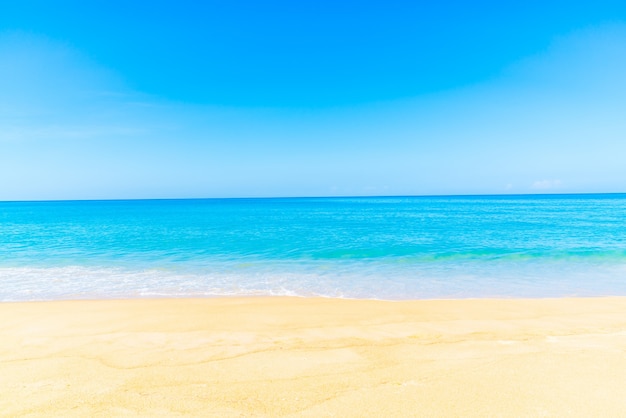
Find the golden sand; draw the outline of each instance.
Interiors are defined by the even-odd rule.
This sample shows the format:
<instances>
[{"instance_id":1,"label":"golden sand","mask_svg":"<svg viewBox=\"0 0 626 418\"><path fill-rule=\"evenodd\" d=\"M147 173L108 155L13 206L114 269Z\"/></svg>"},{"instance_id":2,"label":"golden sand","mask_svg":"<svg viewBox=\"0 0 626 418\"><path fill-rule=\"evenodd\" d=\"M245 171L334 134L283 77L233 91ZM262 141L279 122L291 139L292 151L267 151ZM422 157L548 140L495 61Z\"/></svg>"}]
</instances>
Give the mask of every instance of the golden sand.
<instances>
[{"instance_id":1,"label":"golden sand","mask_svg":"<svg viewBox=\"0 0 626 418\"><path fill-rule=\"evenodd\" d=\"M282 417L523 416L626 416L626 298L422 301L396 302L287 298L220 298L206 299L0 303L0 416L149 416Z\"/></svg>"}]
</instances>

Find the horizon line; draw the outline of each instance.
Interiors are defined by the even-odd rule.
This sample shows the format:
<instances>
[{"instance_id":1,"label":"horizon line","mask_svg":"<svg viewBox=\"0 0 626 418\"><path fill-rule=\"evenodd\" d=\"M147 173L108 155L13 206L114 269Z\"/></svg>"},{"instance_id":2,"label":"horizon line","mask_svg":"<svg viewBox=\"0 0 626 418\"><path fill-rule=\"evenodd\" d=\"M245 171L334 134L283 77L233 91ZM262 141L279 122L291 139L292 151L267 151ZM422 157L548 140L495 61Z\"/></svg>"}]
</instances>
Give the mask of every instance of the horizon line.
<instances>
[{"instance_id":1,"label":"horizon line","mask_svg":"<svg viewBox=\"0 0 626 418\"><path fill-rule=\"evenodd\" d=\"M24 203L69 202L112 202L135 201L169 201L192 200L270 200L293 199L348 199L387 198L437 198L435 197L448 198L487 197L499 197L546 196L580 196L603 195L626 195L626 192L581 192L577 193L510 193L462 194L435 194L413 195L347 195L325 196L268 196L264 197L254 196L220 197L194 197L150 198L114 198L92 199L37 199L15 200L4 200L0 199L0 203Z\"/></svg>"}]
</instances>

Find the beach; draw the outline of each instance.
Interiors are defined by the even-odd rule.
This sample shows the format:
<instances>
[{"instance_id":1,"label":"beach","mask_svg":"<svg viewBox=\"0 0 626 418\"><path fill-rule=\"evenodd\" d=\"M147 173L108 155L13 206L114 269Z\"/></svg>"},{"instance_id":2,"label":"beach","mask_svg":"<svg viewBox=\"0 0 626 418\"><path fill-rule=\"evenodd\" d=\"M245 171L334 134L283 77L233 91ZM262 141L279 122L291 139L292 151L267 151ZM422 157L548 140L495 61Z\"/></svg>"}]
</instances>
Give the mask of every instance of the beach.
<instances>
[{"instance_id":1,"label":"beach","mask_svg":"<svg viewBox=\"0 0 626 418\"><path fill-rule=\"evenodd\" d=\"M485 299L394 301L353 300L322 298L253 297L239 298L153 299L0 303L0 416L152 416L281 417L482 416L624 416L626 404L626 297L530 299Z\"/></svg>"}]
</instances>

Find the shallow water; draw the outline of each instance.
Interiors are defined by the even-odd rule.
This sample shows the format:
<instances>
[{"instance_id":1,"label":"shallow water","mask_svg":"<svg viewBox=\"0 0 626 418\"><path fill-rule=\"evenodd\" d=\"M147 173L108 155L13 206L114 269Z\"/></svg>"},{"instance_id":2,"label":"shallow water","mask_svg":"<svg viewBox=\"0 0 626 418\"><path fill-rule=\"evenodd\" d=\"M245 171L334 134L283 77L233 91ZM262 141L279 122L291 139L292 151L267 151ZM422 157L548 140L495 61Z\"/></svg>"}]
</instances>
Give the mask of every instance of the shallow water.
<instances>
[{"instance_id":1,"label":"shallow water","mask_svg":"<svg viewBox=\"0 0 626 418\"><path fill-rule=\"evenodd\" d=\"M251 199L161 200L41 202L0 202L0 301L168 296L287 295L392 299L490 297L525 297L626 295L626 195L561 195L428 197Z\"/></svg>"}]
</instances>

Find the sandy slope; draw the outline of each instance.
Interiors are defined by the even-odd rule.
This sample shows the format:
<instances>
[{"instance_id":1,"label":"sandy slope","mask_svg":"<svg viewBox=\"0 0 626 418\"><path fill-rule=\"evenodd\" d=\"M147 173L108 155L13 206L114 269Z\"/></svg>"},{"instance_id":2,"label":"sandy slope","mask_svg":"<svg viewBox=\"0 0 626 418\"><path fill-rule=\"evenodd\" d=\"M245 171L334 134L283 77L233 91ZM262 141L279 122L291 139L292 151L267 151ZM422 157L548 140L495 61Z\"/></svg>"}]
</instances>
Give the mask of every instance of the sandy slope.
<instances>
[{"instance_id":1,"label":"sandy slope","mask_svg":"<svg viewBox=\"0 0 626 418\"><path fill-rule=\"evenodd\" d=\"M116 301L89 301L0 304L0 415L17 416L147 416L162 415L227 416L380 417L407 416L626 416L626 298L523 300L474 300L393 302L287 298L224 298Z\"/></svg>"}]
</instances>

